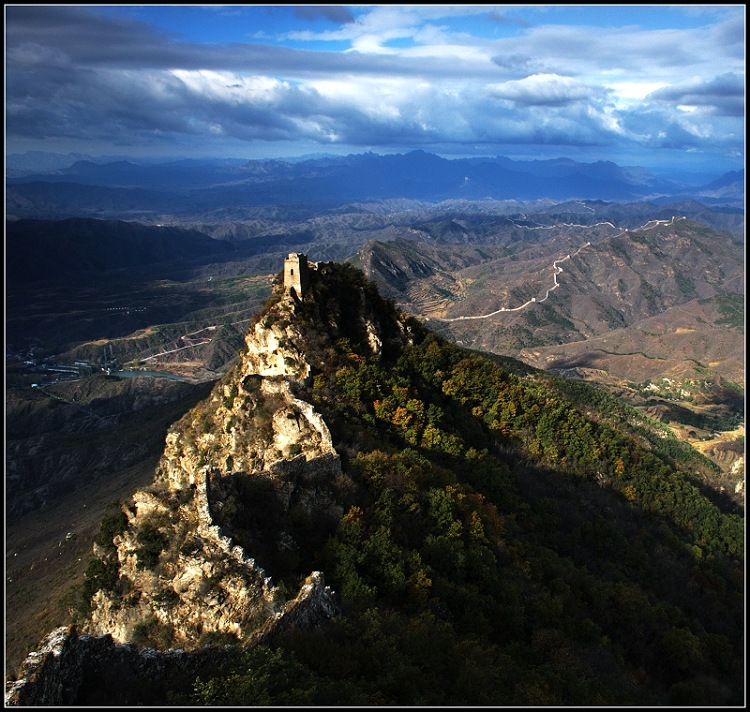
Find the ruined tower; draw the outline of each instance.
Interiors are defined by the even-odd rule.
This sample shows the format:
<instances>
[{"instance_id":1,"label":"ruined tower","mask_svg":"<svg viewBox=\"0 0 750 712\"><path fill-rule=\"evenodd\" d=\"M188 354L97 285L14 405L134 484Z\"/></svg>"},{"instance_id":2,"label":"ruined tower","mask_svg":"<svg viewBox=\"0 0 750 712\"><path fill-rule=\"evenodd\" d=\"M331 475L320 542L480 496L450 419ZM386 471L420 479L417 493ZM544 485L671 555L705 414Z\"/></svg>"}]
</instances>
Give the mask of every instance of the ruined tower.
<instances>
[{"instance_id":1,"label":"ruined tower","mask_svg":"<svg viewBox=\"0 0 750 712\"><path fill-rule=\"evenodd\" d=\"M298 253L291 253L285 258L284 269L284 285L285 291L294 290L297 296L301 299L303 295L303 291L309 284L309 271L310 267L306 255Z\"/></svg>"}]
</instances>

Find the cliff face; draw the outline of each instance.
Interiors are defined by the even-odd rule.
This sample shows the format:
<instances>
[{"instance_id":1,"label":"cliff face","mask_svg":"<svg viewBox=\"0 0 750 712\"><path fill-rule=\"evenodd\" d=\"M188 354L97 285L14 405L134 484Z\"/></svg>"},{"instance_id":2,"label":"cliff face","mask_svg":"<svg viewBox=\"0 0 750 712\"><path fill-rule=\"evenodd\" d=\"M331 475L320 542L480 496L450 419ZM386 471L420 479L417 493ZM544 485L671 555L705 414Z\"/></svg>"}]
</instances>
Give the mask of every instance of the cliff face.
<instances>
[{"instance_id":1,"label":"cliff face","mask_svg":"<svg viewBox=\"0 0 750 712\"><path fill-rule=\"evenodd\" d=\"M343 514L340 458L325 420L304 397L334 340L355 330L374 353L379 353L385 341L403 341L407 334L401 324L385 324L363 289L348 294L344 307L335 293L341 275L335 265L311 265L302 299L290 285L276 285L275 299L245 336L245 347L236 366L206 399L171 427L152 486L134 493L131 504L122 507L128 521L109 546L96 547L103 567L110 572L109 583L92 594L90 618L81 629L91 635L112 635L117 642L130 641L191 649L213 640L249 642L261 630L268 632L293 604L300 621L333 614L333 599L319 572L306 571L306 539L333 530ZM314 602L309 602L311 579L315 581ZM300 615L300 609L316 613Z\"/></svg>"},{"instance_id":2,"label":"cliff face","mask_svg":"<svg viewBox=\"0 0 750 712\"><path fill-rule=\"evenodd\" d=\"M191 680L222 663L227 657L227 648L204 649L190 653L180 650L172 650L158 655L153 649L138 650L134 644L117 644L110 635L102 636L79 635L75 627L62 627L50 633L42 643L39 650L28 657L23 667L24 677L6 686L5 706L43 706L82 705L105 706L115 704L151 704L155 702L165 702L165 681Z\"/></svg>"},{"instance_id":3,"label":"cliff face","mask_svg":"<svg viewBox=\"0 0 750 712\"><path fill-rule=\"evenodd\" d=\"M283 602L273 581L259 563L218 524L216 513L226 506L226 499L234 489L232 476L264 478L271 481L286 504L296 489L295 480L309 468L334 476L340 466L326 425L310 406L292 394L292 385L305 377L309 372L299 333L291 324L259 322L246 336L246 350L230 377L215 388L209 399L172 427L152 486L133 495L131 507L126 508L127 528L114 539L115 551L101 551L104 560L118 568L118 580L113 590L100 589L93 595L90 621L85 626L86 632L99 635L109 634L122 643L144 634L185 647L194 647L212 633L244 640L267 621L279 615ZM275 314L293 316L295 302L287 294L275 306Z\"/></svg>"},{"instance_id":4,"label":"cliff face","mask_svg":"<svg viewBox=\"0 0 750 712\"><path fill-rule=\"evenodd\" d=\"M123 680L141 680L144 693L140 698L120 680L116 697L133 703L151 700L166 668L173 675L195 675L207 658L195 654L230 642L249 645L274 638L293 628L314 625L336 614L335 597L309 554L334 530L343 514L348 487L328 424L307 399L328 355L352 338L374 356L408 341L408 329L366 285L357 286L344 266L308 264L303 288L277 283L271 302L248 331L237 364L208 396L169 429L164 450L150 487L140 490L113 512L94 548L97 566L89 567L90 612L77 628L56 630L25 662L16 681L6 686L6 704L69 704L82 701L90 689L100 687L102 669L120 670Z\"/></svg>"},{"instance_id":5,"label":"cliff face","mask_svg":"<svg viewBox=\"0 0 750 712\"><path fill-rule=\"evenodd\" d=\"M131 643L119 643L109 634L97 636L80 634L74 625L53 630L42 642L39 650L31 653L24 663L20 679L6 684L5 706L45 706L78 705L108 706L114 704L129 705L160 704L168 702L168 690L191 684L196 677L213 673L236 654L231 647L204 647L191 651L176 649L158 652L151 648L139 648ZM305 581L296 598L286 604L253 635L250 642L270 641L294 627L306 627L335 614L335 606L320 574L313 574Z\"/></svg>"}]
</instances>

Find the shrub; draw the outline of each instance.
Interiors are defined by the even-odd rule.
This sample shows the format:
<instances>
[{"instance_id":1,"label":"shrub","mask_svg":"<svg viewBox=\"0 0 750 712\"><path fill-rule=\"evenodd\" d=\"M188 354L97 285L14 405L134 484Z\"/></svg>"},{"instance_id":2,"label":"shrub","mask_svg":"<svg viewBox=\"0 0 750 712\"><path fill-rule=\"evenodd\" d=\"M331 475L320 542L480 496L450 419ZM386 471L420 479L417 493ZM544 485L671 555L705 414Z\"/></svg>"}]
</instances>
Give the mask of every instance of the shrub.
<instances>
[{"instance_id":1,"label":"shrub","mask_svg":"<svg viewBox=\"0 0 750 712\"><path fill-rule=\"evenodd\" d=\"M136 549L137 563L137 569L142 570L148 568L153 568L158 562L160 554L164 549L167 543L166 538L160 533L158 529L151 524L147 522L139 529L136 539L140 546Z\"/></svg>"},{"instance_id":2,"label":"shrub","mask_svg":"<svg viewBox=\"0 0 750 712\"><path fill-rule=\"evenodd\" d=\"M99 590L114 590L119 576L119 567L115 558L111 561L107 561L97 558L92 558L89 562L86 570L81 593L81 607L78 611L85 614L90 608L91 597Z\"/></svg>"},{"instance_id":3,"label":"shrub","mask_svg":"<svg viewBox=\"0 0 750 712\"><path fill-rule=\"evenodd\" d=\"M113 541L114 537L122 533L127 529L128 521L127 517L120 508L120 502L114 502L109 505L100 525L100 529L95 539L96 544L106 548L110 548L114 546Z\"/></svg>"}]
</instances>

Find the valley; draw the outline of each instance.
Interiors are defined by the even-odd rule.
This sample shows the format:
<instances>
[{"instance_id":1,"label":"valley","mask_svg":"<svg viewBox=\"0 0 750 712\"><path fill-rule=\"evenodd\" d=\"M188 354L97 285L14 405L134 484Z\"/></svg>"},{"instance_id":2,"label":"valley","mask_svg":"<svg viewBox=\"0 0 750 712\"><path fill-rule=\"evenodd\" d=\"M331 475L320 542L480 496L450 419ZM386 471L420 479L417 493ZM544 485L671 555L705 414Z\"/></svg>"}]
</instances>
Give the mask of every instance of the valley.
<instances>
[{"instance_id":1,"label":"valley","mask_svg":"<svg viewBox=\"0 0 750 712\"><path fill-rule=\"evenodd\" d=\"M127 265L93 272L84 264L71 265L63 282L58 273L38 273L21 282L15 276L8 291L6 374L16 396L8 403L26 403L31 396L64 399L65 380L105 373L127 377L157 373L200 383L215 380L230 367L250 321L269 294L274 274L264 270L276 258L277 266L290 245L319 260L332 252L362 269L384 294L438 333L474 350L518 358L535 367L599 383L640 408L655 413L687 441L721 443L744 422L743 247L733 233L718 231L679 215L652 218L625 228L602 218L606 206L583 202L509 215L480 210L478 204L457 214L444 205L379 215L372 210L367 227L341 229L341 238L316 218L305 224L306 243L294 243L301 228L277 223L264 229L286 236L276 246L255 247L256 238L233 239L218 264L203 244L190 265L163 258L138 257L143 227L129 223L101 223L121 241L134 240ZM32 243L23 220L10 233L12 246L16 229L26 229L20 251L9 252L10 265L31 263L23 255ZM724 454L722 468L731 470L721 488L735 490L744 469ZM70 221L52 222L48 229L71 231ZM78 222L88 236L98 222ZM325 230L329 241L309 237L317 230ZM630 211L640 219L647 206L634 206ZM49 386L47 393L31 391L32 386ZM342 208L343 225L354 216ZM54 245L50 242L48 258L54 262ZM179 227L168 238L179 239ZM196 246L198 233L188 232Z\"/></svg>"},{"instance_id":2,"label":"valley","mask_svg":"<svg viewBox=\"0 0 750 712\"><path fill-rule=\"evenodd\" d=\"M30 648L64 618L72 584L83 580L92 542L106 505L150 481L169 426L199 402L234 367L246 333L270 296L286 254L301 251L315 262L347 262L361 269L386 298L438 334L474 352L512 358L555 375L598 384L704 455L718 467L703 482L739 512L744 512L744 217L736 204L710 206L691 199L668 201L555 200L530 194L523 199L495 199L355 196L357 201L309 200L292 205L219 201L216 190L146 211L154 194L124 211L122 190L134 201L136 187L108 186L108 209L94 217L97 188L65 204L66 184L45 188L43 206L35 196L36 183L22 182L10 192L14 218L7 222L6 357L6 597L15 614L8 617L6 670L12 674Z\"/></svg>"}]
</instances>

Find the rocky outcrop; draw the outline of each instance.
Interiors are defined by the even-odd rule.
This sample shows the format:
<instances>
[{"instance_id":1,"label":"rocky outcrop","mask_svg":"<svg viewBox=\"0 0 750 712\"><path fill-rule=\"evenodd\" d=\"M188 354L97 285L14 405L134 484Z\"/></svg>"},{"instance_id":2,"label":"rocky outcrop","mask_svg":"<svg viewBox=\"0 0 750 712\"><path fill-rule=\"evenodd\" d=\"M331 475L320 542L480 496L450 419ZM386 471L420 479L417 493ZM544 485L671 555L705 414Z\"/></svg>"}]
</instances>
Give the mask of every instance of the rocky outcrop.
<instances>
[{"instance_id":1,"label":"rocky outcrop","mask_svg":"<svg viewBox=\"0 0 750 712\"><path fill-rule=\"evenodd\" d=\"M317 625L336 614L335 596L327 586L322 572L305 569L306 545L334 530L344 511L342 498L349 485L327 423L311 402L314 375L324 369L328 353L356 342L368 354L380 354L409 338L407 327L398 319L382 320L383 306L375 289L353 283L347 269L328 264L312 265L304 276L304 291L277 284L275 298L245 335L245 346L233 368L205 399L169 428L163 453L150 487L135 492L117 516L118 526L110 541L94 546L102 574L92 581L91 612L77 630L57 631L23 667L22 680L12 684L9 694L13 704L68 704L85 701L90 681L100 676L93 687L107 686L111 670L119 671L112 689L122 689L122 701L131 705L159 698L160 676L190 677L225 644L245 646L273 640L295 628ZM125 679L136 681L129 692Z\"/></svg>"},{"instance_id":2,"label":"rocky outcrop","mask_svg":"<svg viewBox=\"0 0 750 712\"><path fill-rule=\"evenodd\" d=\"M331 589L325 585L324 576L319 572L313 572L306 580L295 599L287 602L277 614L260 628L252 637L252 643L271 642L295 629L310 628L329 618L333 617L338 611Z\"/></svg>"},{"instance_id":3,"label":"rocky outcrop","mask_svg":"<svg viewBox=\"0 0 750 712\"><path fill-rule=\"evenodd\" d=\"M325 493L326 485L342 471L327 425L311 404L294 394L295 385L309 380L311 367L305 353L305 340L295 324L296 295L286 292L246 336L246 348L232 372L216 387L209 398L191 411L169 430L163 455L151 488L134 493L131 506L125 508L129 526L113 540L116 550L108 562L118 570L115 588L102 588L93 595L90 619L82 626L86 633L111 636L118 642L146 639L191 649L218 635L244 643L288 614L282 593L250 551L246 551L232 538L229 496L237 493L237 478L264 478L272 481L282 511L288 510L291 501L310 511L322 506L329 517L339 518L343 512ZM316 611L325 617L333 612L332 604ZM322 573L312 574L322 586Z\"/></svg>"},{"instance_id":4,"label":"rocky outcrop","mask_svg":"<svg viewBox=\"0 0 750 712\"><path fill-rule=\"evenodd\" d=\"M6 683L5 706L39 706L88 705L96 706L161 704L168 702L168 692L183 689L200 675L207 676L214 673L237 652L232 646L205 647L192 651L174 649L158 652L152 648L140 649L132 643L118 643L111 634L99 636L80 635L75 626L58 628L47 636L38 650L30 654L22 666L18 679ZM294 628L313 626L336 613L336 609L331 590L325 584L321 574L315 572L305 582L296 598L288 602L253 635L250 642L254 644L270 642Z\"/></svg>"},{"instance_id":5,"label":"rocky outcrop","mask_svg":"<svg viewBox=\"0 0 750 712\"><path fill-rule=\"evenodd\" d=\"M98 636L80 635L74 626L56 629L44 640L38 652L31 653L24 663L18 680L6 683L5 706L120 705L152 704L166 701L167 686L179 690L180 681L189 682L202 673L220 666L229 653L229 649L209 648L191 652L172 650L159 653L150 648L140 650L132 643L118 644L111 635Z\"/></svg>"}]
</instances>

